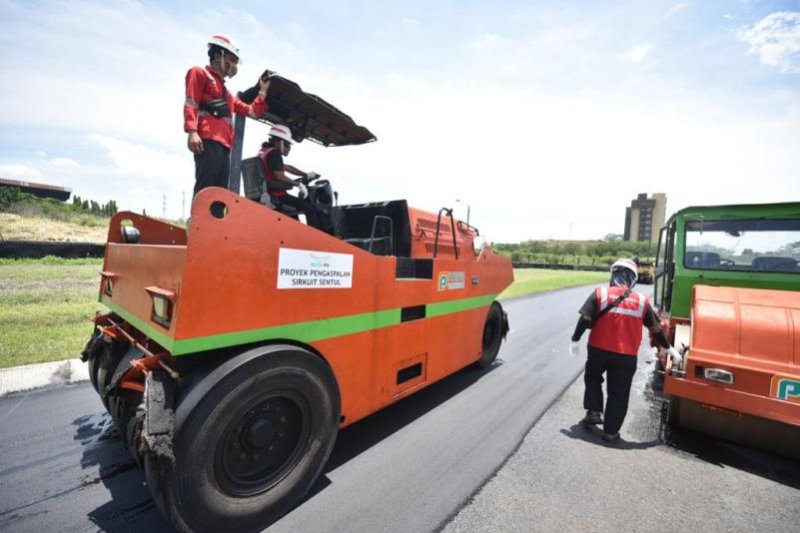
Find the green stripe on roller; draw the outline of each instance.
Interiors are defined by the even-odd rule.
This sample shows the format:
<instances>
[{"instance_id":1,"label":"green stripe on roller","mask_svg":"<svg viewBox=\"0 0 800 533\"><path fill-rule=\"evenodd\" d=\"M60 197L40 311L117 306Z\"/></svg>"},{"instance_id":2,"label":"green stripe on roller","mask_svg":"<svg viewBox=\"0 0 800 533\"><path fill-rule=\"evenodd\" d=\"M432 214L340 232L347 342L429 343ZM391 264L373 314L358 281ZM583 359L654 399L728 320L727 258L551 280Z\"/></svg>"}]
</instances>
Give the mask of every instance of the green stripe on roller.
<instances>
[{"instance_id":1,"label":"green stripe on roller","mask_svg":"<svg viewBox=\"0 0 800 533\"><path fill-rule=\"evenodd\" d=\"M106 298L101 298L101 302L138 329L167 349L175 356L273 339L284 339L307 343L399 325L401 321L401 308L366 313L269 327L179 340L175 340L115 304ZM430 304L426 305L426 318L430 318L474 309L490 305L495 300L496 294Z\"/></svg>"},{"instance_id":2,"label":"green stripe on roller","mask_svg":"<svg viewBox=\"0 0 800 533\"><path fill-rule=\"evenodd\" d=\"M156 342L167 350L172 351L174 343L173 338L159 330L154 326L142 320L128 311L125 310L106 297L101 295L100 302L106 306L112 311L121 317L127 322Z\"/></svg>"},{"instance_id":3,"label":"green stripe on roller","mask_svg":"<svg viewBox=\"0 0 800 533\"><path fill-rule=\"evenodd\" d=\"M479 308L490 305L495 300L497 295L489 295L476 297L430 304L426 305L426 317L429 318Z\"/></svg>"},{"instance_id":4,"label":"green stripe on roller","mask_svg":"<svg viewBox=\"0 0 800 533\"><path fill-rule=\"evenodd\" d=\"M236 332L227 333L175 341L173 355L179 355L212 349L240 345L270 339L288 339L306 343L373 330L400 324L400 309L392 309L370 313L345 316Z\"/></svg>"}]
</instances>

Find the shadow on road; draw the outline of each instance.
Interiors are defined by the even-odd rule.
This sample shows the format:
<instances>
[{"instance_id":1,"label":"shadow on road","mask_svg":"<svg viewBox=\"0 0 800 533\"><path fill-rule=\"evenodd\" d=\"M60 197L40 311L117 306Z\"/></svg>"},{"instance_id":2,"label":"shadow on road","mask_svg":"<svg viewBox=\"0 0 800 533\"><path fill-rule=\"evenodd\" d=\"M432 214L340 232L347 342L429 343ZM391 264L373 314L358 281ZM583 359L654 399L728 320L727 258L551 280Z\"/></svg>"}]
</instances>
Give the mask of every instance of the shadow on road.
<instances>
[{"instance_id":1,"label":"shadow on road","mask_svg":"<svg viewBox=\"0 0 800 533\"><path fill-rule=\"evenodd\" d=\"M86 484L102 483L109 491L109 501L89 513L88 518L102 531L153 532L172 531L171 527L159 513L146 485L144 474L125 447L108 413L102 412L77 418L73 423L77 427L74 439L84 446L81 462L83 468L99 467L98 475L88 480ZM356 423L340 432L331 456L323 472L304 500L310 499L332 483L324 474L344 464L423 415L461 392L501 365L502 361L498 360L490 369L480 370L470 367L444 379Z\"/></svg>"},{"instance_id":2,"label":"shadow on road","mask_svg":"<svg viewBox=\"0 0 800 533\"><path fill-rule=\"evenodd\" d=\"M602 439L602 430L595 427L587 428L578 422L567 429L561 429L560 432L567 437L580 440L605 447L614 449L627 450L641 450L651 448L660 444L659 440L653 440L640 442L630 441L621 438L615 442L607 442Z\"/></svg>"},{"instance_id":3,"label":"shadow on road","mask_svg":"<svg viewBox=\"0 0 800 533\"><path fill-rule=\"evenodd\" d=\"M503 364L502 359L498 359L493 366L485 370L470 366L442 380L367 417L340 431L330 458L323 472L304 500L308 500L332 483L324 474L333 470L346 463L368 449L390 436L418 418L460 393Z\"/></svg>"},{"instance_id":4,"label":"shadow on road","mask_svg":"<svg viewBox=\"0 0 800 533\"><path fill-rule=\"evenodd\" d=\"M665 432L665 444L676 451L692 455L696 459L721 467L729 467L744 471L749 473L795 489L800 489L800 461L794 460L745 446L731 443L678 427L668 426Z\"/></svg>"},{"instance_id":5,"label":"shadow on road","mask_svg":"<svg viewBox=\"0 0 800 533\"><path fill-rule=\"evenodd\" d=\"M688 454L699 460L721 467L728 467L743 471L800 490L800 462L771 453L718 439L680 427L667 424L668 414L668 403L663 398L663 377L654 371L650 375L647 398L654 406L652 419L658 421L661 426L660 433L664 444L675 452Z\"/></svg>"},{"instance_id":6,"label":"shadow on road","mask_svg":"<svg viewBox=\"0 0 800 533\"><path fill-rule=\"evenodd\" d=\"M101 483L110 493L108 501L89 513L88 517L100 531L130 531L166 532L173 530L160 515L157 510L145 482L144 474L124 446L109 414L102 412L77 418L73 423L77 428L74 439L80 442L84 447L81 462L82 469L98 467L97 475L85 481L85 485Z\"/></svg>"}]
</instances>

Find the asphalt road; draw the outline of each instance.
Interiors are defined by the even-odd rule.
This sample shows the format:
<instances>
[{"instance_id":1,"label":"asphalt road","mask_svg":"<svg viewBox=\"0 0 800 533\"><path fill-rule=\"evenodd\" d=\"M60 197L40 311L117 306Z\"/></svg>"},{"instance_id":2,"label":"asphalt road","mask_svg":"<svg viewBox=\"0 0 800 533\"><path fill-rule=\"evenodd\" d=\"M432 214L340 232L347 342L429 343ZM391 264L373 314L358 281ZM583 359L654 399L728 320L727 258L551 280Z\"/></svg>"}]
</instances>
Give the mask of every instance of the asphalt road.
<instances>
[{"instance_id":1,"label":"asphalt road","mask_svg":"<svg viewBox=\"0 0 800 533\"><path fill-rule=\"evenodd\" d=\"M584 287L507 301L505 305L512 329L494 367L485 371L466 369L342 431L326 470L306 500L272 526L269 531L369 532L382 531L432 531L444 526L515 450L538 419L580 373L582 364L565 353L578 310L590 289ZM170 528L160 516L149 495L143 475L123 447L90 384L20 394L0 399L0 529L12 531L164 531Z\"/></svg>"},{"instance_id":2,"label":"asphalt road","mask_svg":"<svg viewBox=\"0 0 800 533\"><path fill-rule=\"evenodd\" d=\"M661 432L661 380L654 379L655 363L645 339L639 353L639 367L634 378L629 409L621 431L621 441L611 444L603 442L601 428L586 429L577 422L583 414L584 379L577 379L535 425L513 456L444 529L442 533L518 533L564 531L578 531L582 533L635 532L684 533L694 531L706 533L798 531L800 512L800 462L678 428L668 428L665 436Z\"/></svg>"}]
</instances>

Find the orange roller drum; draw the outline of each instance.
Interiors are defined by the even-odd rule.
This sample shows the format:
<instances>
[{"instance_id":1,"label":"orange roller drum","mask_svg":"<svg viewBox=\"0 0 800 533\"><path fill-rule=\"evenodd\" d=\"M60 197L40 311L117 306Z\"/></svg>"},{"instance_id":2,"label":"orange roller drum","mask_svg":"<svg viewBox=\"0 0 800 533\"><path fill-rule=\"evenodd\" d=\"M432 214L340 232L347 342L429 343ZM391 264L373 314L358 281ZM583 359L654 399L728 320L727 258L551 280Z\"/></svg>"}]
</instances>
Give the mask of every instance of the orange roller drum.
<instances>
[{"instance_id":1,"label":"orange roller drum","mask_svg":"<svg viewBox=\"0 0 800 533\"><path fill-rule=\"evenodd\" d=\"M796 455L800 440L800 377L800 293L791 291L766 290L696 285L693 290L691 313L691 338L683 371L674 371L665 377L665 393L678 399L674 415L679 418L681 425L704 431L710 423L726 427L716 432L732 438L731 433L735 430L738 440L748 441L746 434L765 430L779 440L789 439L786 446L789 455ZM703 410L732 416L701 421L697 403ZM681 399L696 402L691 407Z\"/></svg>"}]
</instances>

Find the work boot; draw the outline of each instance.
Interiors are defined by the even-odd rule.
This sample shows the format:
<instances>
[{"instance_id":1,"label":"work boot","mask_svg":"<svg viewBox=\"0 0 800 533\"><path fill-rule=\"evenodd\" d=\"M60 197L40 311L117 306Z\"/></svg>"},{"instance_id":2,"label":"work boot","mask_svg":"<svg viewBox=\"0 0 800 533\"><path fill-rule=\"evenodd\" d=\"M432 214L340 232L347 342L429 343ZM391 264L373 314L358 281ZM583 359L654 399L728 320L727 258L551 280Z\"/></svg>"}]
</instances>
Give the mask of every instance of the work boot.
<instances>
[{"instance_id":1,"label":"work boot","mask_svg":"<svg viewBox=\"0 0 800 533\"><path fill-rule=\"evenodd\" d=\"M603 424L603 421L601 413L596 411L587 411L586 416L581 420L581 424L585 426L598 425Z\"/></svg>"},{"instance_id":2,"label":"work boot","mask_svg":"<svg viewBox=\"0 0 800 533\"><path fill-rule=\"evenodd\" d=\"M611 443L615 443L620 439L620 435L619 432L613 433L607 433L603 432L602 439L607 442Z\"/></svg>"}]
</instances>

